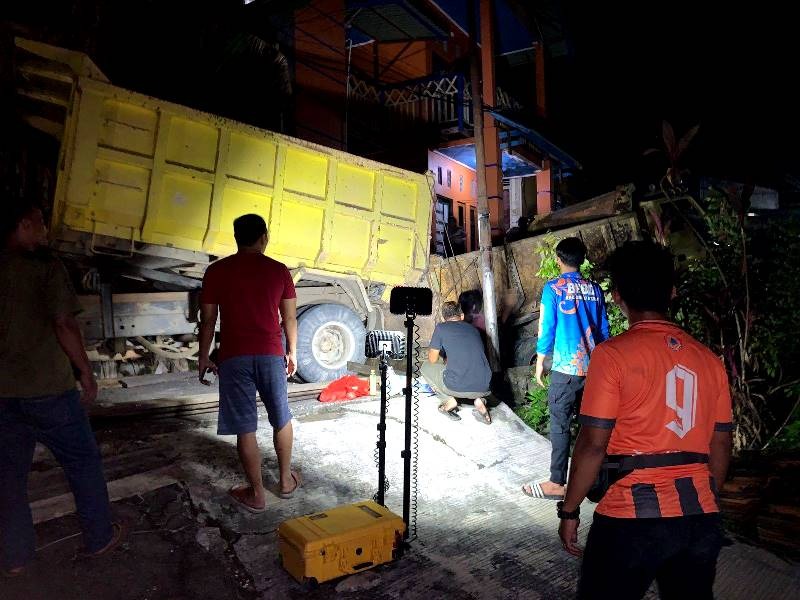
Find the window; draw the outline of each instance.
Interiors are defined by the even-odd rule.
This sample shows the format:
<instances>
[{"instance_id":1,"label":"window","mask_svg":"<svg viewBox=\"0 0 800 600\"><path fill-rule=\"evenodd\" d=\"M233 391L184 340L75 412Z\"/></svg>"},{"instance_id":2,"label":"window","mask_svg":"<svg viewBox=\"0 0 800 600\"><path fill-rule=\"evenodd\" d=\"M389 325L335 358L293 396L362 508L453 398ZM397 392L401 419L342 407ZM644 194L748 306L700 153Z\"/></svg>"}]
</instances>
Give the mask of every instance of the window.
<instances>
[{"instance_id":1,"label":"window","mask_svg":"<svg viewBox=\"0 0 800 600\"><path fill-rule=\"evenodd\" d=\"M450 188L452 187L452 175L451 170L448 169L447 172L447 187Z\"/></svg>"},{"instance_id":2,"label":"window","mask_svg":"<svg viewBox=\"0 0 800 600\"><path fill-rule=\"evenodd\" d=\"M465 206L459 203L457 207L457 221L459 226L463 227L465 223Z\"/></svg>"},{"instance_id":3,"label":"window","mask_svg":"<svg viewBox=\"0 0 800 600\"><path fill-rule=\"evenodd\" d=\"M459 191L462 192L464 191L464 179L463 175L459 175Z\"/></svg>"},{"instance_id":4,"label":"window","mask_svg":"<svg viewBox=\"0 0 800 600\"><path fill-rule=\"evenodd\" d=\"M471 183L471 194L472 198L477 198L477 184L475 179L473 179Z\"/></svg>"},{"instance_id":5,"label":"window","mask_svg":"<svg viewBox=\"0 0 800 600\"><path fill-rule=\"evenodd\" d=\"M440 186L443 182L442 173L442 169L441 167L437 167L437 171L438 183Z\"/></svg>"}]
</instances>

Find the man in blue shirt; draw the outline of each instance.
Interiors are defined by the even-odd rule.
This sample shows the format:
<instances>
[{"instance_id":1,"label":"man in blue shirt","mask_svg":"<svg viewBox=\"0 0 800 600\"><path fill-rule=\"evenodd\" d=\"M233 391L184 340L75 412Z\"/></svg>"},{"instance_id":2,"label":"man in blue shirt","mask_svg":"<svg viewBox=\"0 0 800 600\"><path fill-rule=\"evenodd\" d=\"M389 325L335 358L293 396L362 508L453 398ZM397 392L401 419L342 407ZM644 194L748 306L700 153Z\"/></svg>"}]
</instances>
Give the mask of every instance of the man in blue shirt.
<instances>
[{"instance_id":1,"label":"man in blue shirt","mask_svg":"<svg viewBox=\"0 0 800 600\"><path fill-rule=\"evenodd\" d=\"M491 424L491 417L484 398L489 394L492 374L478 329L463 320L463 312L456 302L445 302L442 306L443 322L436 325L429 347L428 360L421 366L421 373L434 390L441 400L439 411L452 420L461 420L457 412L458 399L472 400L476 409L474 413L479 420L487 424ZM439 362L441 354L446 355L445 363Z\"/></svg>"},{"instance_id":2,"label":"man in blue shirt","mask_svg":"<svg viewBox=\"0 0 800 600\"><path fill-rule=\"evenodd\" d=\"M564 498L570 443L570 425L572 417L578 409L591 354L594 347L610 337L603 292L597 284L582 277L579 270L586 257L586 247L580 239L573 237L561 240L556 247L557 262L562 275L544 284L540 309L535 378L543 386L544 363L547 356L552 356L548 404L550 415L550 436L552 447L550 481L525 485L522 492L536 498L559 500Z\"/></svg>"}]
</instances>

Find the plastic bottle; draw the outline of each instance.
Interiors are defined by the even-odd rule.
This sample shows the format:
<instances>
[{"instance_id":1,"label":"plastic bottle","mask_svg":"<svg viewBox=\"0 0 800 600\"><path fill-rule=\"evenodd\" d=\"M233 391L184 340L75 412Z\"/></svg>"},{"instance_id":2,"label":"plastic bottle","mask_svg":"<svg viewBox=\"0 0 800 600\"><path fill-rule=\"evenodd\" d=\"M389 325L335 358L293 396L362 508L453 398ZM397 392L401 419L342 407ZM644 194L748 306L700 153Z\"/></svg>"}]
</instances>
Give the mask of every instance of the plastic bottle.
<instances>
[{"instance_id":1,"label":"plastic bottle","mask_svg":"<svg viewBox=\"0 0 800 600\"><path fill-rule=\"evenodd\" d=\"M373 396L377 395L378 385L376 371L372 369L369 376L369 395Z\"/></svg>"}]
</instances>

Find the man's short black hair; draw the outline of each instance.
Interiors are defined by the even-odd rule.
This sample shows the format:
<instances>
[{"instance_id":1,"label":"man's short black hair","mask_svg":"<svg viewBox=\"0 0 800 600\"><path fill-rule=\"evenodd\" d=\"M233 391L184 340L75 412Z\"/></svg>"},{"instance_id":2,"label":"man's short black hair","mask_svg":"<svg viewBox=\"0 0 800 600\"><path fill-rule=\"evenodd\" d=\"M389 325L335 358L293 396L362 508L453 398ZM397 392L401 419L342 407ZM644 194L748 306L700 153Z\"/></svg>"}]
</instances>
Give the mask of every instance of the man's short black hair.
<instances>
[{"instance_id":1,"label":"man's short black hair","mask_svg":"<svg viewBox=\"0 0 800 600\"><path fill-rule=\"evenodd\" d=\"M234 236L239 247L247 247L251 246L257 242L259 238L267 233L267 226L265 220L260 216L256 214L245 214L234 220Z\"/></svg>"},{"instance_id":2,"label":"man's short black hair","mask_svg":"<svg viewBox=\"0 0 800 600\"><path fill-rule=\"evenodd\" d=\"M482 291L478 289L464 291L460 294L458 302L464 315L469 315L470 316L481 312L483 308L483 302Z\"/></svg>"},{"instance_id":3,"label":"man's short black hair","mask_svg":"<svg viewBox=\"0 0 800 600\"><path fill-rule=\"evenodd\" d=\"M462 314L461 308L457 302L449 301L442 304L441 310L442 312L442 316L444 320L450 320L461 316Z\"/></svg>"},{"instance_id":4,"label":"man's short black hair","mask_svg":"<svg viewBox=\"0 0 800 600\"><path fill-rule=\"evenodd\" d=\"M629 308L640 311L652 311L667 314L671 300L675 275L673 256L668 249L649 241L627 241L607 258L606 269L609 273L613 289L617 290L622 299Z\"/></svg>"},{"instance_id":5,"label":"man's short black hair","mask_svg":"<svg viewBox=\"0 0 800 600\"><path fill-rule=\"evenodd\" d=\"M578 237L571 237L561 240L556 247L556 255L568 266L576 268L580 268L586 258L587 250L583 242Z\"/></svg>"},{"instance_id":6,"label":"man's short black hair","mask_svg":"<svg viewBox=\"0 0 800 600\"><path fill-rule=\"evenodd\" d=\"M12 234L16 231L18 226L22 220L28 217L36 210L41 210L40 205L26 200L16 199L8 203L0 213L0 244L5 245Z\"/></svg>"}]
</instances>

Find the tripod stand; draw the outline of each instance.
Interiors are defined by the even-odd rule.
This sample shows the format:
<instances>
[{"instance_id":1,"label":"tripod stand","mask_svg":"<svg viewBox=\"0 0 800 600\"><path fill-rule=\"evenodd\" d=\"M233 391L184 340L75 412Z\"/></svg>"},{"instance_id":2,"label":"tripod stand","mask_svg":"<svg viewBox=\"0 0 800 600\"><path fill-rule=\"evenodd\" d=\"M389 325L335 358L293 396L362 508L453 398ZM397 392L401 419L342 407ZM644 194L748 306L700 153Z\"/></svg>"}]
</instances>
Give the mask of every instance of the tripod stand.
<instances>
[{"instance_id":1,"label":"tripod stand","mask_svg":"<svg viewBox=\"0 0 800 600\"><path fill-rule=\"evenodd\" d=\"M378 461L378 489L375 499L378 504L385 506L385 493L387 486L387 482L385 474L386 428L387 398L388 352L384 349L381 350L379 357L380 383L381 390L380 397L380 413L379 422L377 428L379 432L379 438L377 443Z\"/></svg>"},{"instance_id":2,"label":"tripod stand","mask_svg":"<svg viewBox=\"0 0 800 600\"><path fill-rule=\"evenodd\" d=\"M401 456L404 462L403 477L403 520L406 526L404 541L410 540L412 530L416 530L416 508L413 523L411 513L412 503L416 506L416 478L414 478L414 489L412 501L412 469L416 473L416 464L412 467L412 422L416 417L413 389L414 369L414 358L419 349L417 345L413 343L415 326L414 319L419 315L430 315L432 311L432 291L426 288L396 287L391 291L390 304L390 313L405 316L404 324L406 328L405 343L401 332L385 331L371 331L367 336L365 352L367 356L380 359L381 390L380 417L378 426L379 436L377 444L378 472L378 490L375 498L378 504L384 505L387 484L385 470L387 391L388 358L406 358L406 378L403 394L405 399L404 446Z\"/></svg>"},{"instance_id":3,"label":"tripod stand","mask_svg":"<svg viewBox=\"0 0 800 600\"><path fill-rule=\"evenodd\" d=\"M378 487L375 499L378 504L385 506L385 492L388 487L385 473L386 451L386 417L388 408L387 383L390 356L401 358L403 354L390 350L392 342L388 340L377 341L381 387L379 421L377 427L379 434L377 443ZM406 525L405 540L410 537L411 504L412 440L413 384L414 357L412 352L405 352L406 364L406 379L403 394L405 400L404 447L401 456L404 462L403 477L403 519ZM406 339L413 339L414 331L414 319L416 315L407 312L405 324L407 330ZM392 332L370 332L379 335L385 335Z\"/></svg>"}]
</instances>

